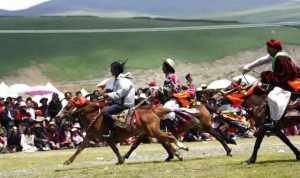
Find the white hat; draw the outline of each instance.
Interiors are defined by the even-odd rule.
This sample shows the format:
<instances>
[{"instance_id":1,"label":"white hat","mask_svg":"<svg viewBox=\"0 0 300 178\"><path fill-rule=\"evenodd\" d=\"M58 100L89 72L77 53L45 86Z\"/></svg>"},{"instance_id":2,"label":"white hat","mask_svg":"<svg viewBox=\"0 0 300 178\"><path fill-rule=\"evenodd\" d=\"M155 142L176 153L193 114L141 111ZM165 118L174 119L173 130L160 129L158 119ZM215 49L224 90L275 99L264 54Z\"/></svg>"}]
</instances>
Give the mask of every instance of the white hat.
<instances>
[{"instance_id":1,"label":"white hat","mask_svg":"<svg viewBox=\"0 0 300 178\"><path fill-rule=\"evenodd\" d=\"M170 66L170 67L174 68L175 66L175 61L173 59L169 58L167 58L164 62Z\"/></svg>"},{"instance_id":2,"label":"white hat","mask_svg":"<svg viewBox=\"0 0 300 178\"><path fill-rule=\"evenodd\" d=\"M275 56L275 59L279 57L284 57L291 58L287 52L281 51L282 52L278 52Z\"/></svg>"}]
</instances>

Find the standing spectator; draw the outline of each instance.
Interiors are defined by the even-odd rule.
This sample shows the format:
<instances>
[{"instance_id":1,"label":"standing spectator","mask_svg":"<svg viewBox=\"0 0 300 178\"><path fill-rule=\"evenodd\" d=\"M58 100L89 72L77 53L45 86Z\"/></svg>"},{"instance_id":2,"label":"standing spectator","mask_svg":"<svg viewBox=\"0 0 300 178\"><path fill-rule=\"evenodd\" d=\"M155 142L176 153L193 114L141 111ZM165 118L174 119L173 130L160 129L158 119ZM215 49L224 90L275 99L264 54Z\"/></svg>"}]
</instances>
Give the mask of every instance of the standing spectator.
<instances>
[{"instance_id":1,"label":"standing spectator","mask_svg":"<svg viewBox=\"0 0 300 178\"><path fill-rule=\"evenodd\" d=\"M62 102L62 108L63 108L67 105L69 101L73 96L71 92L67 92L63 95L66 97L62 100L61 104Z\"/></svg>"},{"instance_id":2,"label":"standing spectator","mask_svg":"<svg viewBox=\"0 0 300 178\"><path fill-rule=\"evenodd\" d=\"M53 121L52 120L49 124L48 133L48 138L50 146L51 149L54 150L60 149L60 144L59 133L57 129L56 123Z\"/></svg>"},{"instance_id":3,"label":"standing spectator","mask_svg":"<svg viewBox=\"0 0 300 178\"><path fill-rule=\"evenodd\" d=\"M9 152L14 152L21 151L22 149L20 144L21 140L21 136L16 126L13 126L10 133L9 132L7 144Z\"/></svg>"},{"instance_id":4,"label":"standing spectator","mask_svg":"<svg viewBox=\"0 0 300 178\"><path fill-rule=\"evenodd\" d=\"M54 118L59 112L62 108L62 104L59 99L59 97L57 93L53 93L51 103L50 101L48 110L50 118Z\"/></svg>"},{"instance_id":5,"label":"standing spectator","mask_svg":"<svg viewBox=\"0 0 300 178\"><path fill-rule=\"evenodd\" d=\"M34 140L35 136L34 136L30 127L27 127L24 132L25 133L21 134L21 141L22 151L25 152L33 152L37 151L37 149L34 144Z\"/></svg>"},{"instance_id":6,"label":"standing spectator","mask_svg":"<svg viewBox=\"0 0 300 178\"><path fill-rule=\"evenodd\" d=\"M46 118L47 117L49 116L48 111L49 106L48 105L48 99L47 98L43 98L40 100L41 106L40 105L39 110L43 111L42 112L42 116Z\"/></svg>"}]
</instances>

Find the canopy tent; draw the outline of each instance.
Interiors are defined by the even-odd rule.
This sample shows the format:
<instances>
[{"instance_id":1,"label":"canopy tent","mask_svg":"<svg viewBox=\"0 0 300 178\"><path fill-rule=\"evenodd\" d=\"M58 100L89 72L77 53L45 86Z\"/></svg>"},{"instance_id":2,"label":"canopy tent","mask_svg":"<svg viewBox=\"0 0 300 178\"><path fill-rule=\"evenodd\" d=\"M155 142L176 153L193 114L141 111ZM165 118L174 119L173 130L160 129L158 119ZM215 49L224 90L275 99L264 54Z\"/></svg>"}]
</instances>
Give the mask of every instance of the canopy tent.
<instances>
[{"instance_id":1,"label":"canopy tent","mask_svg":"<svg viewBox=\"0 0 300 178\"><path fill-rule=\"evenodd\" d=\"M252 84L258 81L258 79L251 75L247 74L245 75L240 75L233 78L233 80L237 81L241 79L242 79L242 83L247 84Z\"/></svg>"},{"instance_id":2,"label":"canopy tent","mask_svg":"<svg viewBox=\"0 0 300 178\"><path fill-rule=\"evenodd\" d=\"M64 98L64 94L55 87L52 83L48 82L46 85L47 88L54 92L58 94L60 99L63 99Z\"/></svg>"},{"instance_id":3,"label":"canopy tent","mask_svg":"<svg viewBox=\"0 0 300 178\"><path fill-rule=\"evenodd\" d=\"M231 84L233 82L227 79L220 79L222 80L217 80L210 83L207 87L207 89L220 89L229 87Z\"/></svg>"}]
</instances>

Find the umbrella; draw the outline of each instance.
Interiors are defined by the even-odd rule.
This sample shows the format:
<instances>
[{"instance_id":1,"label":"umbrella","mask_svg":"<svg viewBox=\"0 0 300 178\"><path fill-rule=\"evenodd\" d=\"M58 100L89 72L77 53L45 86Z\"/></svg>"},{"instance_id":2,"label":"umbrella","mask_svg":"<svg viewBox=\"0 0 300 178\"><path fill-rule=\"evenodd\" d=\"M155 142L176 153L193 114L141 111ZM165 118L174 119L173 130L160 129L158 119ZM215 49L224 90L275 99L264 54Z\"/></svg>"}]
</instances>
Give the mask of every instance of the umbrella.
<instances>
[{"instance_id":1,"label":"umbrella","mask_svg":"<svg viewBox=\"0 0 300 178\"><path fill-rule=\"evenodd\" d=\"M226 79L220 79L222 80L217 80L210 83L207 87L207 89L219 89L226 88L231 85L232 82L230 80Z\"/></svg>"},{"instance_id":2,"label":"umbrella","mask_svg":"<svg viewBox=\"0 0 300 178\"><path fill-rule=\"evenodd\" d=\"M24 92L25 95L34 96L39 96L48 95L53 93L56 92L52 90L45 86L34 86L29 88L25 91Z\"/></svg>"}]
</instances>

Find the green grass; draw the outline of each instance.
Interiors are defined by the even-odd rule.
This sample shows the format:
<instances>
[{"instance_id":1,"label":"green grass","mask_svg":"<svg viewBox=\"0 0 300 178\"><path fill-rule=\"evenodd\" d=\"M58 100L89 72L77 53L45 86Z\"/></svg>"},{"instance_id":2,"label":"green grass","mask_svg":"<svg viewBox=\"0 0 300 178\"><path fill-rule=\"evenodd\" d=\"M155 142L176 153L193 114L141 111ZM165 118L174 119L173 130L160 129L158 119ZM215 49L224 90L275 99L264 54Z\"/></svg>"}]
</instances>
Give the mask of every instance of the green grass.
<instances>
[{"instance_id":1,"label":"green grass","mask_svg":"<svg viewBox=\"0 0 300 178\"><path fill-rule=\"evenodd\" d=\"M129 70L133 68L146 69L160 67L163 58L172 57L179 61L188 62L202 62L211 61L228 55L232 55L242 50L251 49L263 46L264 42L270 38L278 38L283 40L284 44L300 44L300 30L296 28L282 27L275 28L228 29L218 30L190 31L156 32L122 33L103 33L81 34L0 34L0 75L11 75L19 68L42 64L41 68L42 72L55 81L92 79L101 76L107 69L113 59L129 58L128 66Z\"/></svg>"},{"instance_id":2,"label":"green grass","mask_svg":"<svg viewBox=\"0 0 300 178\"><path fill-rule=\"evenodd\" d=\"M29 29L92 29L115 28L136 28L159 27L198 26L207 25L213 25L232 24L238 22L230 21L222 21L200 20L185 20L150 18L103 18L88 16L63 16L55 17L57 16L41 17L12 17L0 16L0 30L6 29L4 30Z\"/></svg>"},{"instance_id":3,"label":"green grass","mask_svg":"<svg viewBox=\"0 0 300 178\"><path fill-rule=\"evenodd\" d=\"M236 154L231 158L223 156L216 156L223 153L220 144L214 141L206 143L189 143L190 151L183 162L175 161L167 163L162 161L164 157L164 152L159 144L141 145L132 159L143 158L143 160L137 161L130 160L125 165L119 166L114 165L114 156L111 150L107 147L99 148L91 148L84 151L72 165L68 166L61 165L75 150L69 150L29 153L21 153L0 155L0 173L1 177L100 177L156 177L187 177L232 178L270 178L288 178L299 177L300 171L300 163L296 162L293 155L290 151L280 152L276 150L285 148L279 140L271 136L264 141L259 155L257 164L250 166L243 164L250 154L254 143L254 139L239 140L239 147L243 148L239 154ZM211 156L204 156L200 154L206 152L210 149L214 150L216 148L222 151L211 152ZM128 146L124 146L120 148L123 153L128 150ZM299 143L299 137L292 137L293 142ZM234 150L239 149L232 146ZM277 149L269 151L275 148Z\"/></svg>"}]
</instances>

